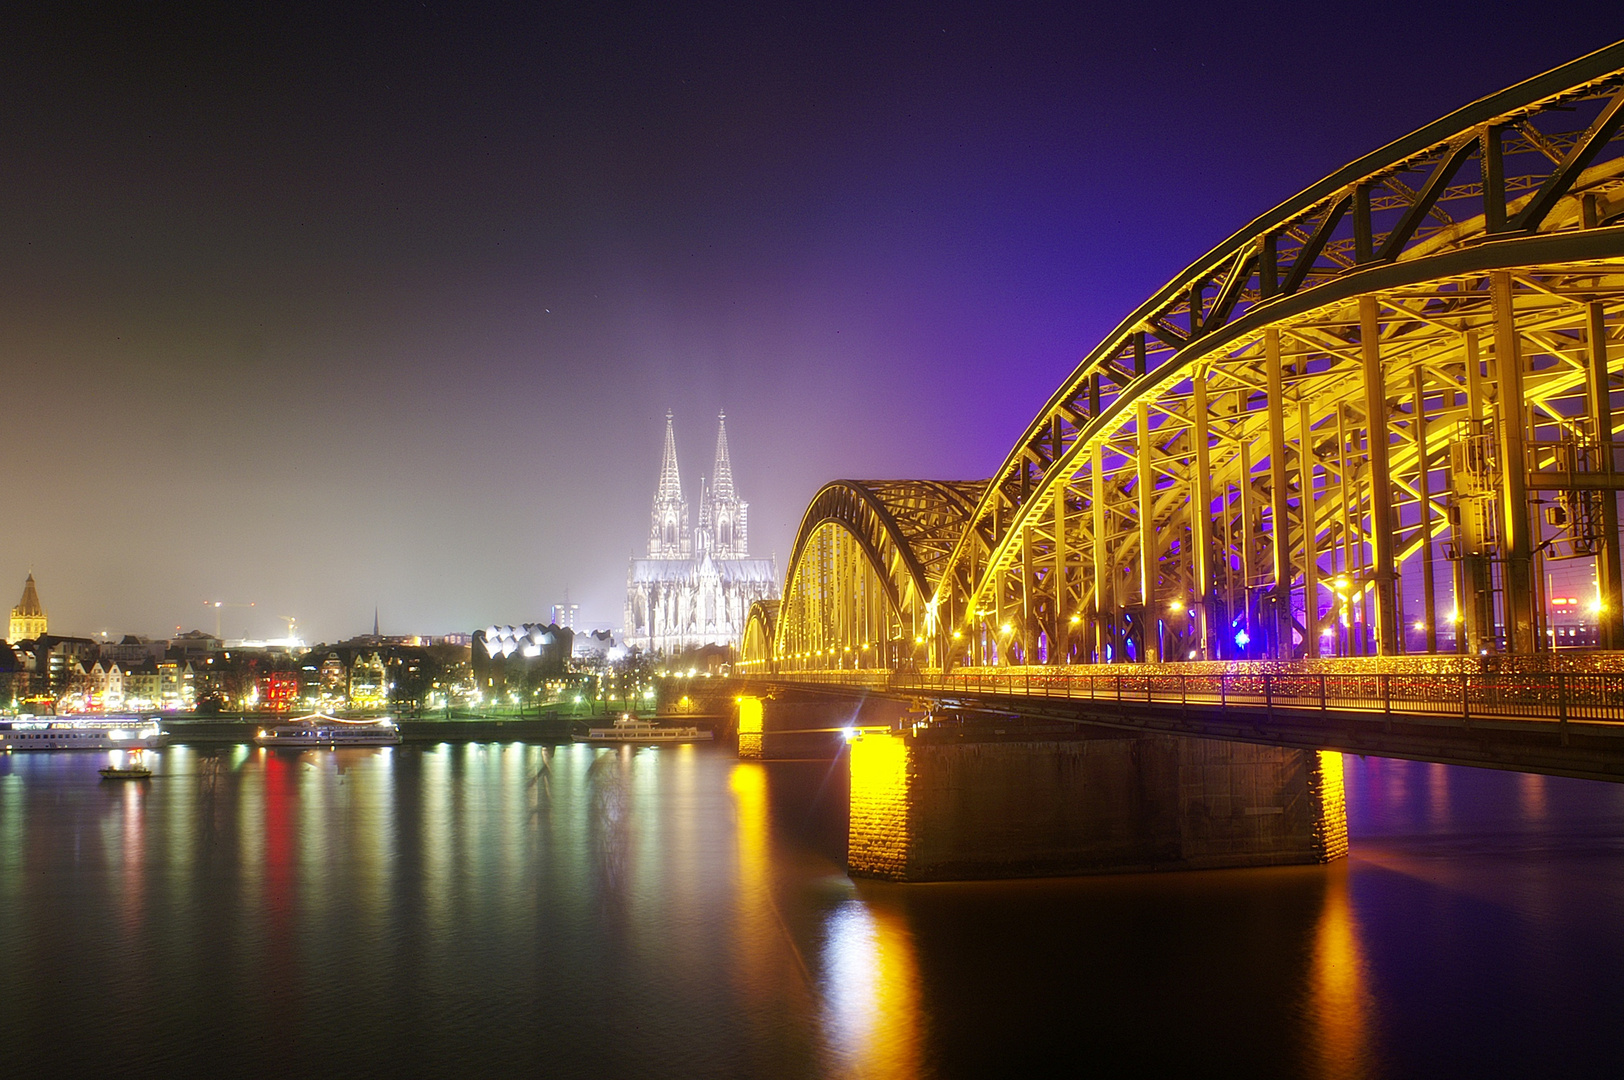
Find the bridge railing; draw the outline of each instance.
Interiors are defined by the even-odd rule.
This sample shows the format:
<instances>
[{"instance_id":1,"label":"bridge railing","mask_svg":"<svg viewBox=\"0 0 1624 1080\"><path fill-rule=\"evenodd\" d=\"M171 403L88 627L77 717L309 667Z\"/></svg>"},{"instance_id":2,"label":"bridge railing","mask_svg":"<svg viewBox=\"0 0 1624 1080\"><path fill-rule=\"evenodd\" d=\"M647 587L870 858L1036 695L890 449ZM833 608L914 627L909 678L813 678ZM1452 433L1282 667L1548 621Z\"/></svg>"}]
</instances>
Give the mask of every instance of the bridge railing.
<instances>
[{"instance_id":1,"label":"bridge railing","mask_svg":"<svg viewBox=\"0 0 1624 1080\"><path fill-rule=\"evenodd\" d=\"M1058 671L959 671L948 674L863 671L806 672L780 676L791 681L986 697L1030 697L1171 705L1229 706L1319 712L1431 715L1465 721L1501 719L1624 723L1624 674L1575 672L1426 673L1328 672L1169 672L1164 670Z\"/></svg>"}]
</instances>

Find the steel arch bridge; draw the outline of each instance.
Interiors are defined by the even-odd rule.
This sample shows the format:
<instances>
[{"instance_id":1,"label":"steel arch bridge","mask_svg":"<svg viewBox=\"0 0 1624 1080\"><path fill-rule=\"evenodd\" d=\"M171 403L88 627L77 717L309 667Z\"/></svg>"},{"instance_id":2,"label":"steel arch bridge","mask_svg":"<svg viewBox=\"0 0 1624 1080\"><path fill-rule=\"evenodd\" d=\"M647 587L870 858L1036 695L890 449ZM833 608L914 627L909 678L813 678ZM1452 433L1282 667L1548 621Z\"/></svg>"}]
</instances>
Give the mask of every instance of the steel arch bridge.
<instances>
[{"instance_id":1,"label":"steel arch bridge","mask_svg":"<svg viewBox=\"0 0 1624 1080\"><path fill-rule=\"evenodd\" d=\"M1243 227L1148 298L1091 351L1048 399L992 478L976 483L837 481L818 491L797 533L781 605L753 613L742 657L744 672L1386 655L1415 650L1534 653L1550 645L1544 566L1561 557L1594 560L1600 645L1624 649L1617 492L1624 484L1615 404L1624 358L1624 41L1471 104L1358 160Z\"/></svg>"}]
</instances>

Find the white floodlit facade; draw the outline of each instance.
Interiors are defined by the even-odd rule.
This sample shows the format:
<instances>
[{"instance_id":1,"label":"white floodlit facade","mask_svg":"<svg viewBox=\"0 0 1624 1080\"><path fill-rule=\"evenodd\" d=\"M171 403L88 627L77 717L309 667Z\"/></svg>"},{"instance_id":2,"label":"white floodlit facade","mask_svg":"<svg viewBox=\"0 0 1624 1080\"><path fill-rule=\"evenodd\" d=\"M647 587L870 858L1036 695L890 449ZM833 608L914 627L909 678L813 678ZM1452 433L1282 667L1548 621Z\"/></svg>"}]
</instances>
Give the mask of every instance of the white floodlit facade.
<instances>
[{"instance_id":1,"label":"white floodlit facade","mask_svg":"<svg viewBox=\"0 0 1624 1080\"><path fill-rule=\"evenodd\" d=\"M623 642L665 656L708 645L739 646L751 604L778 596L775 560L748 557L748 503L738 497L734 487L723 413L720 418L713 474L701 483L699 522L690 531L688 504L682 493L676 455L673 416L668 411L661 469L652 511L647 558L634 558L630 561Z\"/></svg>"}]
</instances>

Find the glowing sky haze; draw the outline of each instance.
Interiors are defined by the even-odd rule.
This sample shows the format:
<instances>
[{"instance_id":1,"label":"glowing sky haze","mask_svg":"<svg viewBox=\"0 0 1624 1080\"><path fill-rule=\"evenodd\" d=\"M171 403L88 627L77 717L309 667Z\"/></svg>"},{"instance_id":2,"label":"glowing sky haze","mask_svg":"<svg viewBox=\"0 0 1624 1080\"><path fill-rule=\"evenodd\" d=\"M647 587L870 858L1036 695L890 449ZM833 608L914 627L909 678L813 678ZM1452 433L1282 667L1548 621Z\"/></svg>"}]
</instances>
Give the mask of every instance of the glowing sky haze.
<instances>
[{"instance_id":1,"label":"glowing sky haze","mask_svg":"<svg viewBox=\"0 0 1624 1080\"><path fill-rule=\"evenodd\" d=\"M561 15L530 5L219 6L52 7L0 16L0 440L10 481L0 536L0 596L34 572L55 631L158 634L214 624L204 599L256 602L224 616L225 633L271 635L296 615L306 636L331 640L369 629L375 604L386 632L438 632L541 618L568 588L587 622L619 624L628 555L644 547L666 409L672 409L691 500L714 449L716 412L726 409L738 492L751 503L752 553L785 559L805 502L829 478L985 477L1079 357L1148 294L1236 228L1345 163L1464 104L1624 36L1616 4L1574 3L1541 22L1530 5L1339 3L1266 6L1092 5L649 5Z\"/></svg>"}]
</instances>

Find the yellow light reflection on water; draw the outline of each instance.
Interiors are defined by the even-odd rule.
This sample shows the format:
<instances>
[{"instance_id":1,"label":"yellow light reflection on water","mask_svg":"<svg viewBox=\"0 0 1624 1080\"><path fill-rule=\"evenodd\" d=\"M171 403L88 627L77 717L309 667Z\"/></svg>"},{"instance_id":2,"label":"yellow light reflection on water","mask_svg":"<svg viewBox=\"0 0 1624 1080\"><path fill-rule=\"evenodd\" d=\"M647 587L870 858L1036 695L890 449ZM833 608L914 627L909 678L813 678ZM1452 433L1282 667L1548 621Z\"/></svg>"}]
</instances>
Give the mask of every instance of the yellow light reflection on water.
<instances>
[{"instance_id":1,"label":"yellow light reflection on water","mask_svg":"<svg viewBox=\"0 0 1624 1080\"><path fill-rule=\"evenodd\" d=\"M1528 822L1542 822L1547 815L1547 780L1543 775L1532 773L1519 773L1517 779L1519 810L1522 818Z\"/></svg>"},{"instance_id":2,"label":"yellow light reflection on water","mask_svg":"<svg viewBox=\"0 0 1624 1080\"><path fill-rule=\"evenodd\" d=\"M733 937L741 985L747 994L755 994L774 983L775 944L780 938L771 890L772 869L765 767L759 764L740 762L729 771L729 786L735 806L736 824L734 829L737 857Z\"/></svg>"},{"instance_id":3,"label":"yellow light reflection on water","mask_svg":"<svg viewBox=\"0 0 1624 1080\"><path fill-rule=\"evenodd\" d=\"M824 1034L840 1074L876 1078L909 1078L918 1076L921 1062L920 986L913 940L901 915L854 899L838 908L830 918L823 958L825 975Z\"/></svg>"},{"instance_id":4,"label":"yellow light reflection on water","mask_svg":"<svg viewBox=\"0 0 1624 1080\"><path fill-rule=\"evenodd\" d=\"M1309 1010L1313 1041L1311 1047L1315 1075L1330 1080L1370 1075L1374 1059L1372 1043L1373 1021L1368 972L1358 924L1349 902L1346 865L1328 870L1324 907L1315 929L1309 980Z\"/></svg>"}]
</instances>

